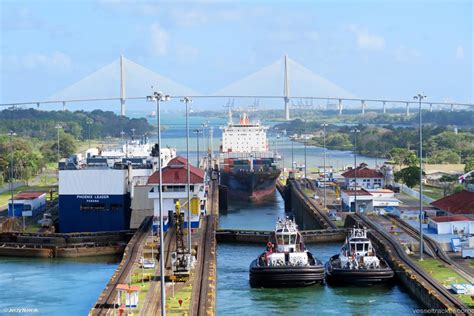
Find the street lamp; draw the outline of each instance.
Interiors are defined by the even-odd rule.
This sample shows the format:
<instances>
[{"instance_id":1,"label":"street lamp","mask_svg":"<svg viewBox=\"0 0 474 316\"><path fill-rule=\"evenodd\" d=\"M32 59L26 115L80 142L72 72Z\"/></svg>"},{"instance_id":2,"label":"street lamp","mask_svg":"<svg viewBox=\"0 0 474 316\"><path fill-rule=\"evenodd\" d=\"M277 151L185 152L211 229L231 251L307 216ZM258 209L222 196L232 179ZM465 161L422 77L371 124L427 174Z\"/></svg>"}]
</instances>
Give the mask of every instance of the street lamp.
<instances>
[{"instance_id":1,"label":"street lamp","mask_svg":"<svg viewBox=\"0 0 474 316\"><path fill-rule=\"evenodd\" d=\"M58 124L54 127L57 129L57 159L59 165L60 155L60 144L59 131L62 127L62 126Z\"/></svg>"},{"instance_id":2,"label":"street lamp","mask_svg":"<svg viewBox=\"0 0 474 316\"><path fill-rule=\"evenodd\" d=\"M134 128L131 129L132 133L132 140L134 140L134 133L136 129Z\"/></svg>"},{"instance_id":3,"label":"street lamp","mask_svg":"<svg viewBox=\"0 0 474 316\"><path fill-rule=\"evenodd\" d=\"M11 201L12 213L12 218L14 218L15 217L14 200L13 176L14 156L13 144L12 139L13 141L13 136L16 136L17 134L11 130L10 130L8 134L10 141L10 182Z\"/></svg>"},{"instance_id":4,"label":"street lamp","mask_svg":"<svg viewBox=\"0 0 474 316\"><path fill-rule=\"evenodd\" d=\"M304 134L305 134L303 139L304 145L304 166L305 164L304 174L305 180L307 177L307 159L306 151L307 147L306 142L307 124L307 120L305 118L304 123Z\"/></svg>"},{"instance_id":5,"label":"street lamp","mask_svg":"<svg viewBox=\"0 0 474 316\"><path fill-rule=\"evenodd\" d=\"M188 251L190 255L191 253L191 246L192 248L191 239L191 216L190 193L190 176L189 153L189 103L193 102L192 98L187 97L182 98L180 101L185 103L186 107L186 148L187 170L187 196L188 200L187 204L188 214Z\"/></svg>"},{"instance_id":6,"label":"street lamp","mask_svg":"<svg viewBox=\"0 0 474 316\"><path fill-rule=\"evenodd\" d=\"M125 155L127 158L128 150L127 146L123 146L125 145L124 142L124 138L125 132L123 130L120 132L121 138L121 142L122 150L125 150Z\"/></svg>"},{"instance_id":7,"label":"street lamp","mask_svg":"<svg viewBox=\"0 0 474 316\"><path fill-rule=\"evenodd\" d=\"M166 102L170 100L170 96L164 94L160 92L154 92L152 96L147 96L147 101L152 102L156 102L157 124L157 131L158 153L159 187L159 207L160 229L160 276L161 298L161 315L166 315L165 305L166 301L165 290L165 282L164 251L164 243L163 220L163 207L162 192L163 188L162 181L162 174L161 151L161 131L160 108L160 101Z\"/></svg>"},{"instance_id":8,"label":"street lamp","mask_svg":"<svg viewBox=\"0 0 474 316\"><path fill-rule=\"evenodd\" d=\"M88 126L88 146L90 150L91 147L91 125L93 124L93 120L91 119L87 119L86 123Z\"/></svg>"},{"instance_id":9,"label":"street lamp","mask_svg":"<svg viewBox=\"0 0 474 316\"><path fill-rule=\"evenodd\" d=\"M422 199L423 195L423 187L422 180L423 176L422 153L422 100L428 98L423 93L419 93L413 97L414 99L419 101L419 158L419 162L420 166L419 175L420 184L419 193L419 203L420 209L419 213L420 227L420 261L424 260L423 259L423 229L422 225L424 216L423 211L423 203Z\"/></svg>"},{"instance_id":10,"label":"street lamp","mask_svg":"<svg viewBox=\"0 0 474 316\"><path fill-rule=\"evenodd\" d=\"M359 134L360 130L356 128L351 129L351 132L354 133L354 180L355 178L354 185L354 202L355 212L357 213L358 208L357 207L357 161L356 157L357 143L357 134L358 132Z\"/></svg>"},{"instance_id":11,"label":"street lamp","mask_svg":"<svg viewBox=\"0 0 474 316\"><path fill-rule=\"evenodd\" d=\"M293 177L295 172L294 167L294 140L292 139L290 139L291 143L291 158L292 156L291 164L291 168L293 175Z\"/></svg>"},{"instance_id":12,"label":"street lamp","mask_svg":"<svg viewBox=\"0 0 474 316\"><path fill-rule=\"evenodd\" d=\"M327 205L326 202L326 127L329 125L325 122L324 121L322 125L323 129L323 160L324 184L323 191L324 189L324 197L323 202L324 208L325 210Z\"/></svg>"},{"instance_id":13,"label":"street lamp","mask_svg":"<svg viewBox=\"0 0 474 316\"><path fill-rule=\"evenodd\" d=\"M196 166L199 168L199 160L200 156L199 143L199 134L202 133L203 133L203 131L199 129L194 129L193 131L196 135L197 146L197 150L196 154L197 162Z\"/></svg>"}]
</instances>

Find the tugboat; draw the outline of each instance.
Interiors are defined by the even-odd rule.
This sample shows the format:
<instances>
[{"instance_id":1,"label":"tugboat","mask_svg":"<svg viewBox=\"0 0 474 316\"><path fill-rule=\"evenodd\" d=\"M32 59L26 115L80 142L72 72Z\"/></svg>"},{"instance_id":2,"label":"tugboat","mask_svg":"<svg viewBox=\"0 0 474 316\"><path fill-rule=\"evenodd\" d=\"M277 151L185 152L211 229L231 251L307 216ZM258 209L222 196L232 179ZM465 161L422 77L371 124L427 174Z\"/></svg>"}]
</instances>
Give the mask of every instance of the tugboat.
<instances>
[{"instance_id":1,"label":"tugboat","mask_svg":"<svg viewBox=\"0 0 474 316\"><path fill-rule=\"evenodd\" d=\"M250 285L253 287L295 287L308 286L324 282L324 265L305 248L303 238L298 230L295 222L287 217L286 219L278 219L275 229L267 246L267 250L251 263L249 272L250 278Z\"/></svg>"},{"instance_id":2,"label":"tugboat","mask_svg":"<svg viewBox=\"0 0 474 316\"><path fill-rule=\"evenodd\" d=\"M328 283L351 284L365 283L368 284L377 284L391 281L394 277L394 273L383 258L377 256L370 240L367 236L367 232L366 228L352 228L341 250L339 255L333 255L326 264L326 279Z\"/></svg>"}]
</instances>

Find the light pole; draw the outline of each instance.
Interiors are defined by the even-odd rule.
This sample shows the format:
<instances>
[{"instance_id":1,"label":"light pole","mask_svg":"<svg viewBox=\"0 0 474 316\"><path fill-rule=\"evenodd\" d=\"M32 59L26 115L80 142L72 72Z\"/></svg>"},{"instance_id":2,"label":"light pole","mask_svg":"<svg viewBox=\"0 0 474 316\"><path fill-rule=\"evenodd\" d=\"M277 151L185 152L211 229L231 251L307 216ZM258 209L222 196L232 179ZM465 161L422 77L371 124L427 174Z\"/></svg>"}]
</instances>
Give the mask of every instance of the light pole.
<instances>
[{"instance_id":1,"label":"light pole","mask_svg":"<svg viewBox=\"0 0 474 316\"><path fill-rule=\"evenodd\" d=\"M358 210L357 205L357 161L356 157L357 145L357 134L358 132L359 134L360 130L356 128L354 128L350 131L353 133L354 133L354 180L355 178L354 185L354 203L355 209L353 210L357 213Z\"/></svg>"},{"instance_id":2,"label":"light pole","mask_svg":"<svg viewBox=\"0 0 474 316\"><path fill-rule=\"evenodd\" d=\"M294 176L295 176L294 163L294 143L293 139L290 139L291 143L291 155L292 159L291 164L291 168L293 175Z\"/></svg>"},{"instance_id":3,"label":"light pole","mask_svg":"<svg viewBox=\"0 0 474 316\"><path fill-rule=\"evenodd\" d=\"M91 125L93 124L93 120L91 119L87 119L86 124L87 122L88 128L88 146L90 150L91 147Z\"/></svg>"},{"instance_id":4,"label":"light pole","mask_svg":"<svg viewBox=\"0 0 474 316\"><path fill-rule=\"evenodd\" d=\"M307 154L306 150L307 148L306 141L307 125L307 121L305 118L304 123L304 134L305 134L303 139L304 143L304 166L305 164L304 174L305 180L307 177Z\"/></svg>"},{"instance_id":5,"label":"light pole","mask_svg":"<svg viewBox=\"0 0 474 316\"><path fill-rule=\"evenodd\" d=\"M327 186L326 179L326 127L329 125L325 122L324 121L322 125L323 129L323 160L324 184L323 191L324 189L324 197L323 202L324 208L325 210L327 205L326 202L326 184Z\"/></svg>"},{"instance_id":6,"label":"light pole","mask_svg":"<svg viewBox=\"0 0 474 316\"><path fill-rule=\"evenodd\" d=\"M416 95L415 94L414 99L419 101L419 158L419 162L420 166L419 175L420 186L419 191L419 205L420 209L419 213L420 227L419 225L420 231L420 261L424 260L423 259L423 227L422 225L424 216L423 211L423 203L422 199L423 195L423 185L422 180L423 176L422 153L422 100L428 98L422 93L420 93Z\"/></svg>"},{"instance_id":7,"label":"light pole","mask_svg":"<svg viewBox=\"0 0 474 316\"><path fill-rule=\"evenodd\" d=\"M199 134L203 132L202 130L198 129L194 129L194 131L192 131L196 134L197 148L197 154L196 152L197 163L196 165L199 169L199 160L200 156L199 143Z\"/></svg>"},{"instance_id":8,"label":"light pole","mask_svg":"<svg viewBox=\"0 0 474 316\"><path fill-rule=\"evenodd\" d=\"M166 304L165 285L165 278L164 255L164 242L163 219L163 207L162 192L163 188L162 181L162 174L161 151L161 131L160 108L160 101L166 102L170 100L170 96L164 94L160 92L154 92L152 96L147 96L147 101L153 102L154 101L156 102L157 124L157 131L158 153L159 186L159 209L160 231L160 276L161 298L161 315L166 315L165 304Z\"/></svg>"},{"instance_id":9,"label":"light pole","mask_svg":"<svg viewBox=\"0 0 474 316\"><path fill-rule=\"evenodd\" d=\"M124 137L125 133L123 130L120 132L121 138L121 144L123 149L125 146L125 155L127 158L127 149L124 143Z\"/></svg>"},{"instance_id":10,"label":"light pole","mask_svg":"<svg viewBox=\"0 0 474 316\"><path fill-rule=\"evenodd\" d=\"M136 129L134 128L131 129L132 133L132 140L134 140L134 133Z\"/></svg>"},{"instance_id":11,"label":"light pole","mask_svg":"<svg viewBox=\"0 0 474 316\"><path fill-rule=\"evenodd\" d=\"M13 219L15 216L14 201L14 197L13 178L14 158L13 141L12 143L13 137L14 136L18 135L11 130L10 130L8 134L10 140L10 185L11 197L12 217Z\"/></svg>"},{"instance_id":12,"label":"light pole","mask_svg":"<svg viewBox=\"0 0 474 316\"><path fill-rule=\"evenodd\" d=\"M202 138L202 142L204 149L205 152L206 150L205 151L206 146L206 141L207 137L206 134L206 130L208 127L208 121L206 121L201 124L203 132ZM207 161L206 158L205 161ZM208 168L208 166L205 167ZM207 146L208 148L208 145Z\"/></svg>"},{"instance_id":13,"label":"light pole","mask_svg":"<svg viewBox=\"0 0 474 316\"><path fill-rule=\"evenodd\" d=\"M58 124L54 127L57 129L57 159L59 165L60 155L60 144L59 131L62 127L62 126Z\"/></svg>"},{"instance_id":14,"label":"light pole","mask_svg":"<svg viewBox=\"0 0 474 316\"><path fill-rule=\"evenodd\" d=\"M182 98L180 101L185 103L186 107L186 148L187 170L187 196L188 202L187 200L188 217L188 225L187 229L188 233L188 253L191 254L191 250L192 246L191 242L191 216L190 193L190 175L189 152L189 103L193 102L191 98L187 97Z\"/></svg>"}]
</instances>

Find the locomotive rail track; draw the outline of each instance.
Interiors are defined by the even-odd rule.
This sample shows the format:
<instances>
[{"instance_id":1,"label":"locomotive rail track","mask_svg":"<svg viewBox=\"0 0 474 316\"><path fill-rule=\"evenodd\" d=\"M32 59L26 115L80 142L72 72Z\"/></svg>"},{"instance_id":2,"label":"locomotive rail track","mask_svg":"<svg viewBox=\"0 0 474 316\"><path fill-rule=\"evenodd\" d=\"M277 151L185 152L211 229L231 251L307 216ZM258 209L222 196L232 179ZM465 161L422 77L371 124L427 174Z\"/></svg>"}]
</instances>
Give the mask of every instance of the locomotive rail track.
<instances>
[{"instance_id":1,"label":"locomotive rail track","mask_svg":"<svg viewBox=\"0 0 474 316\"><path fill-rule=\"evenodd\" d=\"M448 254L437 244L437 242L428 236L425 235L423 239L425 248L425 252L429 255L434 258L438 258L445 263L450 266L459 274L465 278L472 283L474 279L473 278L468 271L465 270L463 266L460 265L450 258ZM414 238L419 238L420 235L418 230L409 224L405 222L401 219L392 215L389 215L389 218L393 220L400 227L411 236Z\"/></svg>"},{"instance_id":2,"label":"locomotive rail track","mask_svg":"<svg viewBox=\"0 0 474 316\"><path fill-rule=\"evenodd\" d=\"M130 273L140 253L145 238L147 237L152 225L152 216L146 217L126 247L124 255L120 264L96 303L90 314L93 315L107 315L111 313L116 306L116 301L117 293L116 286L122 283L126 283Z\"/></svg>"},{"instance_id":3,"label":"locomotive rail track","mask_svg":"<svg viewBox=\"0 0 474 316\"><path fill-rule=\"evenodd\" d=\"M369 228L376 238L383 242L389 249L391 254L408 267L415 276L413 277L420 279L424 285L429 287L429 291L435 293L454 315L470 315L470 311L468 307L456 297L452 294L442 285L435 280L412 260L405 252L403 248L390 234L379 227L364 215L357 213L353 215L355 219L361 222Z\"/></svg>"}]
</instances>

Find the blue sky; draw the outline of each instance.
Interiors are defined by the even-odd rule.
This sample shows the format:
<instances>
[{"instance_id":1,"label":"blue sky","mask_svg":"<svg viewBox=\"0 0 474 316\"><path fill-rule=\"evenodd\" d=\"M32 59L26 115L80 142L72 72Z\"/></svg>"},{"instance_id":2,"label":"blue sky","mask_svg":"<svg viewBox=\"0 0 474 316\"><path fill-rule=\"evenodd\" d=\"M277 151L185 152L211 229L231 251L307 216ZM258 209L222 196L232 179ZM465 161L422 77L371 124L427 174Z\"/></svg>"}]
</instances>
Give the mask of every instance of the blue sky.
<instances>
[{"instance_id":1,"label":"blue sky","mask_svg":"<svg viewBox=\"0 0 474 316\"><path fill-rule=\"evenodd\" d=\"M440 101L448 100L474 102L473 63L473 22L474 10L472 1L209 1L202 2L176 1L153 2L125 0L119 1L17 1L3 0L0 5L1 11L0 64L0 102L43 100L116 59L120 54L160 74L204 94L212 93L288 54L292 59L360 97L370 97L410 99L413 94L422 90L433 100Z\"/></svg>"}]
</instances>

